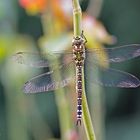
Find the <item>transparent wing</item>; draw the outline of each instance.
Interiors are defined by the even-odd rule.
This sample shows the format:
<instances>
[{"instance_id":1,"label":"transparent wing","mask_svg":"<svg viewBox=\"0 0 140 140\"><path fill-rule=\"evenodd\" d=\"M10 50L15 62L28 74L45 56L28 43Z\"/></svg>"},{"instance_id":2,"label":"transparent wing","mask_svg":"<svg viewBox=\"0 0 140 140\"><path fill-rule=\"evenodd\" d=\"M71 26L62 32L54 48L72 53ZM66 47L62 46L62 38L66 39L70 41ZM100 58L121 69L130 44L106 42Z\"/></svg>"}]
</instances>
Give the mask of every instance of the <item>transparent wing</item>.
<instances>
[{"instance_id":1,"label":"transparent wing","mask_svg":"<svg viewBox=\"0 0 140 140\"><path fill-rule=\"evenodd\" d=\"M32 67L40 68L47 67L52 67L56 65L53 63L49 63L46 59L46 54L48 59L48 56L51 60L52 58L52 61L58 59L59 57L57 56L60 56L65 55L68 59L69 57L69 62L72 61L72 53L62 53L58 52L60 53L48 54L49 53L45 54L34 53L26 52L19 52L14 55L13 56L14 61L18 62L18 63L26 65ZM69 63L65 61L61 62L60 65L62 65L64 63Z\"/></svg>"},{"instance_id":2,"label":"transparent wing","mask_svg":"<svg viewBox=\"0 0 140 140\"><path fill-rule=\"evenodd\" d=\"M73 78L65 74L67 72L72 70L73 69L73 65L72 63L70 64L62 67L62 66L57 70L52 71L48 72L45 73L35 77L26 82L23 88L23 92L26 93L37 93L50 91L65 87L66 86L73 80ZM61 77L55 77L56 72L61 71L61 73L64 69L65 71L65 73L63 73L61 79L59 78Z\"/></svg>"},{"instance_id":3,"label":"transparent wing","mask_svg":"<svg viewBox=\"0 0 140 140\"><path fill-rule=\"evenodd\" d=\"M112 48L110 48L106 49L107 53L108 53L109 61L112 62L122 62L126 60L132 59L136 57L140 56L140 45L138 44L130 44L132 45L128 45Z\"/></svg>"},{"instance_id":4,"label":"transparent wing","mask_svg":"<svg viewBox=\"0 0 140 140\"><path fill-rule=\"evenodd\" d=\"M53 67L54 65L53 63L49 64L50 63L46 60L46 56L44 55L48 55L47 57L55 59L58 59L58 56L65 56L65 60L67 59L67 61L63 61L63 62L61 61L60 65L72 61L72 52L55 52L52 54L41 54L37 53L23 52L17 52L13 57L13 59L17 62L21 64L24 64L33 67L41 68L42 67ZM108 60L102 60L108 62L108 61L112 63L113 62L120 62L124 61L140 56L140 45L138 44L130 44L132 45L128 45L112 48L104 48L104 50L107 54ZM92 60L94 60L97 64L97 62L104 53L99 49L93 49L91 50L87 50L87 54L89 55L89 59ZM96 58L95 56L96 54Z\"/></svg>"},{"instance_id":5,"label":"transparent wing","mask_svg":"<svg viewBox=\"0 0 140 140\"><path fill-rule=\"evenodd\" d=\"M95 64L94 65L90 63L87 68L91 72L86 72L87 76L85 77L87 81L91 82L90 83L94 82L93 83L106 86L110 87L114 87L129 88L135 88L139 86L140 86L140 80L136 77L133 75L129 73L114 69L108 68L109 69L104 69Z\"/></svg>"},{"instance_id":6,"label":"transparent wing","mask_svg":"<svg viewBox=\"0 0 140 140\"><path fill-rule=\"evenodd\" d=\"M126 45L118 47L110 48L106 48L102 49L106 52L104 52L99 49L97 49L87 50L87 54L89 55L89 59L92 59L93 61L98 61L98 59L101 59L96 57L95 59L95 55L98 56L98 53L100 58L103 54L104 56L104 53L107 53L108 60L102 60L104 61L108 61L112 63L121 62L131 59L135 58L136 57L140 56L140 44L129 44L131 45ZM94 60L93 59L94 56Z\"/></svg>"}]
</instances>

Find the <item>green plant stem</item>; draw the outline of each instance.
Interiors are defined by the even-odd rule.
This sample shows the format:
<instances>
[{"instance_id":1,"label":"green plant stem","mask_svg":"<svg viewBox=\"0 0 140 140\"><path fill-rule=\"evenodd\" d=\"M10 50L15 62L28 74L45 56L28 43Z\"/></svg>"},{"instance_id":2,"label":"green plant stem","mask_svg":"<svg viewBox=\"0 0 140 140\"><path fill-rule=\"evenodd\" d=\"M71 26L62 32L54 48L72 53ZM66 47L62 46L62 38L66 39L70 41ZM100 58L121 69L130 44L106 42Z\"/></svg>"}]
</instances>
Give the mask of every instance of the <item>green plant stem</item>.
<instances>
[{"instance_id":1,"label":"green plant stem","mask_svg":"<svg viewBox=\"0 0 140 140\"><path fill-rule=\"evenodd\" d=\"M63 88L59 88L61 89L57 89L55 92L55 97L56 103L58 110L59 119L60 125L61 136L61 140L69 140L68 134L70 133L72 129L72 125L70 111L70 107L68 102L66 98L65 92ZM58 80L59 81L63 80L61 78L61 73L59 69L55 69L55 73L53 73L52 80L53 78ZM53 61L53 62L57 68L58 66L59 68L59 58ZM52 62L52 59L49 57L46 58L51 62Z\"/></svg>"},{"instance_id":2,"label":"green plant stem","mask_svg":"<svg viewBox=\"0 0 140 140\"><path fill-rule=\"evenodd\" d=\"M82 27L82 21L81 23L82 18L82 14L81 9L79 3L79 1L77 0L72 0L73 4L73 24L74 32L74 36L80 36L81 35Z\"/></svg>"},{"instance_id":3,"label":"green plant stem","mask_svg":"<svg viewBox=\"0 0 140 140\"><path fill-rule=\"evenodd\" d=\"M67 139L68 140L67 134L72 130L72 125L70 124L72 124L70 116L71 116L70 114L70 110L68 102L66 98L66 96L64 90L65 89L58 89L55 94L56 104L57 104L59 117L61 132L61 139L63 140ZM53 76L58 78L56 79L61 79L60 75L61 75L59 69Z\"/></svg>"},{"instance_id":4,"label":"green plant stem","mask_svg":"<svg viewBox=\"0 0 140 140\"><path fill-rule=\"evenodd\" d=\"M64 89L61 88L55 91L55 97L56 103L58 110L59 119L60 125L61 136L61 140L67 140L65 139L69 140L68 133L70 133L71 132L73 128L72 126L72 122L70 113L70 109L69 102L67 100ZM59 34L57 30L56 30L54 35L54 30L53 26L50 21L52 21L51 13L50 11L48 15L48 13L42 16L42 20L43 28L45 35L46 36L49 38L54 37L55 39L55 34ZM61 73L59 69L54 72L56 73L53 73L53 77L51 78L58 79L58 81L61 81ZM58 57L55 62L53 59L53 63L55 63L55 66L58 67L59 67L60 61ZM50 58L50 55L46 55L46 57L50 62L51 64L52 62L52 58ZM46 47L42 46L41 47L44 52L49 52ZM46 43L45 44L46 46Z\"/></svg>"},{"instance_id":5,"label":"green plant stem","mask_svg":"<svg viewBox=\"0 0 140 140\"><path fill-rule=\"evenodd\" d=\"M82 86L83 84L82 89L83 89L82 96L82 105L83 111L82 109L83 113L83 121L84 125L88 140L96 140L95 134L92 123L90 114L87 101L85 89L84 74L84 69L83 67L82 73L83 77L82 78Z\"/></svg>"},{"instance_id":6,"label":"green plant stem","mask_svg":"<svg viewBox=\"0 0 140 140\"><path fill-rule=\"evenodd\" d=\"M84 75L84 67L82 70L83 80L82 78L83 84L82 82L83 88L82 98L83 114L83 121L84 125L88 140L93 140L97 139L95 137L94 129L93 128L91 119L88 107L86 96L85 90ZM73 4L73 16L74 34L75 38L76 36L80 36L82 31L82 21L81 23L82 19L81 21L82 17L82 14L79 2L78 0L72 0Z\"/></svg>"}]
</instances>

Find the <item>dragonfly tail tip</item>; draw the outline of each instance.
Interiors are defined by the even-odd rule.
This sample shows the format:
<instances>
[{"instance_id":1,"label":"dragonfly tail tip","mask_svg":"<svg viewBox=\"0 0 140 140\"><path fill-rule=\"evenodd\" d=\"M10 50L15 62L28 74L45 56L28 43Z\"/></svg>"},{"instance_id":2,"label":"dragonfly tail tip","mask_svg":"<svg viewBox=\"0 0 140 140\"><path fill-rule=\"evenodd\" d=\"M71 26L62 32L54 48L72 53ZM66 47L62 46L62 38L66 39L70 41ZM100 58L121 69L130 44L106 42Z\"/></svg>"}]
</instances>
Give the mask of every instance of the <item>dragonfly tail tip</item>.
<instances>
[{"instance_id":1,"label":"dragonfly tail tip","mask_svg":"<svg viewBox=\"0 0 140 140\"><path fill-rule=\"evenodd\" d=\"M79 124L81 127L81 119L77 119L76 125L78 126Z\"/></svg>"}]
</instances>

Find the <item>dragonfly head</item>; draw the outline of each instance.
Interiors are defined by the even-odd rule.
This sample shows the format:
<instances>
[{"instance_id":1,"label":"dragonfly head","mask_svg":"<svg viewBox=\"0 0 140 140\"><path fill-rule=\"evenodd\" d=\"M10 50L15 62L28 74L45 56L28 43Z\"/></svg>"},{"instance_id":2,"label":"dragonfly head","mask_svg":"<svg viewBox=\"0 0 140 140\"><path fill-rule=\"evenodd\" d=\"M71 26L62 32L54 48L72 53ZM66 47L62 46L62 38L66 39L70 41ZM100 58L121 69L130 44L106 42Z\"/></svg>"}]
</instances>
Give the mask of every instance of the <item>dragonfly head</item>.
<instances>
[{"instance_id":1,"label":"dragonfly head","mask_svg":"<svg viewBox=\"0 0 140 140\"><path fill-rule=\"evenodd\" d=\"M74 37L72 41L72 46L77 45L75 46L79 46L85 43L85 39L80 36L76 36L78 37Z\"/></svg>"},{"instance_id":2,"label":"dragonfly head","mask_svg":"<svg viewBox=\"0 0 140 140\"><path fill-rule=\"evenodd\" d=\"M78 37L74 37L72 41L72 46L73 46L75 51L83 51L85 43L84 37L83 39L81 36L76 36Z\"/></svg>"}]
</instances>

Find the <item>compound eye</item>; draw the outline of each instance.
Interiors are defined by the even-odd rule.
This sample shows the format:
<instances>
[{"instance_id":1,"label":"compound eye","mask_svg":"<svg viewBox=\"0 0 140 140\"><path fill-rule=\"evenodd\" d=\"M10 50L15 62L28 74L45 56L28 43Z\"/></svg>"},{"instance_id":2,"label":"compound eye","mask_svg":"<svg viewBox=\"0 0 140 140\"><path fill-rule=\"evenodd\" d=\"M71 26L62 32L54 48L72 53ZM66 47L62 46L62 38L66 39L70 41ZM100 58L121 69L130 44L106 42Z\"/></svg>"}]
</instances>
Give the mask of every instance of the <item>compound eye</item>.
<instances>
[{"instance_id":1,"label":"compound eye","mask_svg":"<svg viewBox=\"0 0 140 140\"><path fill-rule=\"evenodd\" d=\"M80 46L76 45L74 46L75 50L78 50L80 48L78 47Z\"/></svg>"},{"instance_id":2,"label":"compound eye","mask_svg":"<svg viewBox=\"0 0 140 140\"><path fill-rule=\"evenodd\" d=\"M78 49L77 43L75 46L75 49Z\"/></svg>"}]
</instances>

